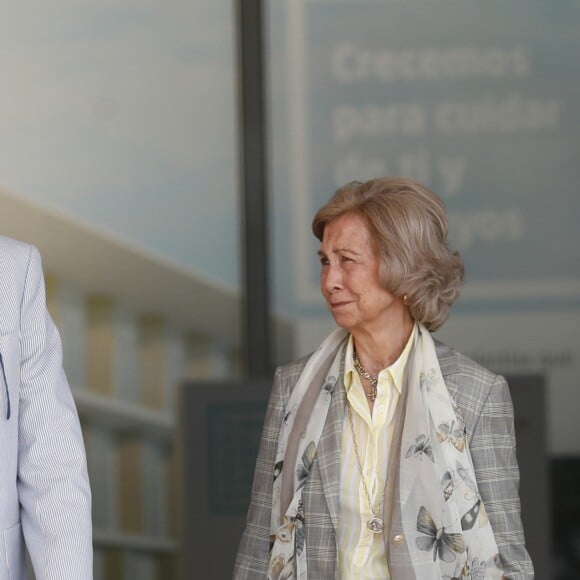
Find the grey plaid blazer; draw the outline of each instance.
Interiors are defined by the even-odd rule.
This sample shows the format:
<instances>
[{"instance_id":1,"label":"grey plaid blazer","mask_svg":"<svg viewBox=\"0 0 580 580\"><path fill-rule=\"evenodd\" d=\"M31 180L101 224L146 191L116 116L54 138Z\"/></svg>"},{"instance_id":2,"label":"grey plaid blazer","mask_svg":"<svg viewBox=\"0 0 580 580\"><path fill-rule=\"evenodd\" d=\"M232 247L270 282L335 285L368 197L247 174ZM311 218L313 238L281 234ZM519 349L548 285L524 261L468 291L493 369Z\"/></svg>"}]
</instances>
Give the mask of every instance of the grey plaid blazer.
<instances>
[{"instance_id":1,"label":"grey plaid blazer","mask_svg":"<svg viewBox=\"0 0 580 580\"><path fill-rule=\"evenodd\" d=\"M473 361L441 343L437 343L437 354L444 379L463 416L479 489L487 510L507 577L519 580L534 578L533 567L525 547L523 530L520 517L519 486L519 471L516 458L512 401L505 379L486 370ZM342 371L338 379L311 473L303 492L308 573L311 579L333 579L337 577L338 553L336 535L338 512L340 463L342 432L345 410L345 392ZM272 497L273 468L279 431L290 394L306 362L306 358L277 369L267 410L257 462L246 526L238 550L233 576L235 580L265 578L267 573ZM385 521L391 521L390 533L386 534L385 547L393 580L414 580L400 520L400 512L395 504L392 516ZM392 502L397 503L398 493L396 476Z\"/></svg>"}]
</instances>

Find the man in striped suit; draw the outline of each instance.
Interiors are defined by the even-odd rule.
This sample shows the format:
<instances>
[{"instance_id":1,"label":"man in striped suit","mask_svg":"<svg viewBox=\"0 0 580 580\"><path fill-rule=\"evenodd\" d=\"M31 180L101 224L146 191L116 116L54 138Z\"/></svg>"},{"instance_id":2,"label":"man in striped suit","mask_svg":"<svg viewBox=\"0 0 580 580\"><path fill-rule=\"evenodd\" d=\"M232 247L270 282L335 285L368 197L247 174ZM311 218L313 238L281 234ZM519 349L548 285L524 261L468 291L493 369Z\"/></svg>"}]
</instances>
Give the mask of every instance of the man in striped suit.
<instances>
[{"instance_id":1,"label":"man in striped suit","mask_svg":"<svg viewBox=\"0 0 580 580\"><path fill-rule=\"evenodd\" d=\"M0 547L0 580L21 580L25 578L25 546L28 551L37 580L91 580L92 574L91 499L84 447L77 412L62 366L62 349L59 335L46 309L44 284L40 255L33 246L0 236L0 527L3 537Z\"/></svg>"}]
</instances>

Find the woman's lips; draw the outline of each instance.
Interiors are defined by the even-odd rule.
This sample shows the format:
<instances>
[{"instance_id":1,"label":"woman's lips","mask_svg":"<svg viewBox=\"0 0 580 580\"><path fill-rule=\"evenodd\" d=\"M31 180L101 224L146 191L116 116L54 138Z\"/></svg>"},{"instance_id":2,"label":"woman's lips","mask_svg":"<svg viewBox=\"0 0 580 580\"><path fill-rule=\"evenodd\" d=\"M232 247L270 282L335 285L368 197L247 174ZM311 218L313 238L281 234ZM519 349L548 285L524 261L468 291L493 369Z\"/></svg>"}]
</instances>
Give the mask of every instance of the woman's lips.
<instances>
[{"instance_id":1,"label":"woman's lips","mask_svg":"<svg viewBox=\"0 0 580 580\"><path fill-rule=\"evenodd\" d=\"M331 310L335 310L349 305L353 302L351 301L341 301L339 302L334 302L330 303L330 306Z\"/></svg>"}]
</instances>

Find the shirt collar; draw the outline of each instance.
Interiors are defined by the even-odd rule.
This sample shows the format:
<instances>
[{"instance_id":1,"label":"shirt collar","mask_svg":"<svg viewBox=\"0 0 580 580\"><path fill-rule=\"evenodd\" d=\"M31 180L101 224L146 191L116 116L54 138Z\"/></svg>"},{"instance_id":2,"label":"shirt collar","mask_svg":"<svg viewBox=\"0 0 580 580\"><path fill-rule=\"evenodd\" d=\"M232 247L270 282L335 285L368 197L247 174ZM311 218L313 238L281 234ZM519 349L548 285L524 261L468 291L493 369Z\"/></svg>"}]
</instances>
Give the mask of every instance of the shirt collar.
<instances>
[{"instance_id":1,"label":"shirt collar","mask_svg":"<svg viewBox=\"0 0 580 580\"><path fill-rule=\"evenodd\" d=\"M380 382L384 375L390 375L392 377L393 383L399 394L402 393L404 379L405 369L417 330L417 325L415 324L404 348L399 357L388 367L380 371L378 377ZM353 383L353 377L357 374L353 364L354 340L351 333L348 341L345 356L344 384L347 392L349 391Z\"/></svg>"}]
</instances>

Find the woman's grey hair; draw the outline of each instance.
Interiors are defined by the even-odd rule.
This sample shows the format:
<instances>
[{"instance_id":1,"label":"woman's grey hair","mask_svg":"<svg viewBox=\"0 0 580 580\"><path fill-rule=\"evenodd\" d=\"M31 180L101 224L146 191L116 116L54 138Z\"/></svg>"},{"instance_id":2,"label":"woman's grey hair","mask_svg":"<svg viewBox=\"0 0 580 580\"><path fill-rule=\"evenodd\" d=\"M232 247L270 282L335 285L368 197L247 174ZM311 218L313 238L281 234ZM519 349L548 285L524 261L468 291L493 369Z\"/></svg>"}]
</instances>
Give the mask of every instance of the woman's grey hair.
<instances>
[{"instance_id":1,"label":"woman's grey hair","mask_svg":"<svg viewBox=\"0 0 580 580\"><path fill-rule=\"evenodd\" d=\"M421 184L411 179L402 177L382 177L363 182L355 181L348 183L336 191L327 204L320 208L313 219L312 228L314 235L322 241L325 226L335 219L349 212L360 215L367 222L375 250L380 258L380 277L384 287L397 296L406 297L405 301L414 319L423 324L431 331L437 330L447 319L451 306L460 293L464 278L464 269L459 253L450 251L447 245L448 224L442 200L433 192Z\"/></svg>"}]
</instances>

